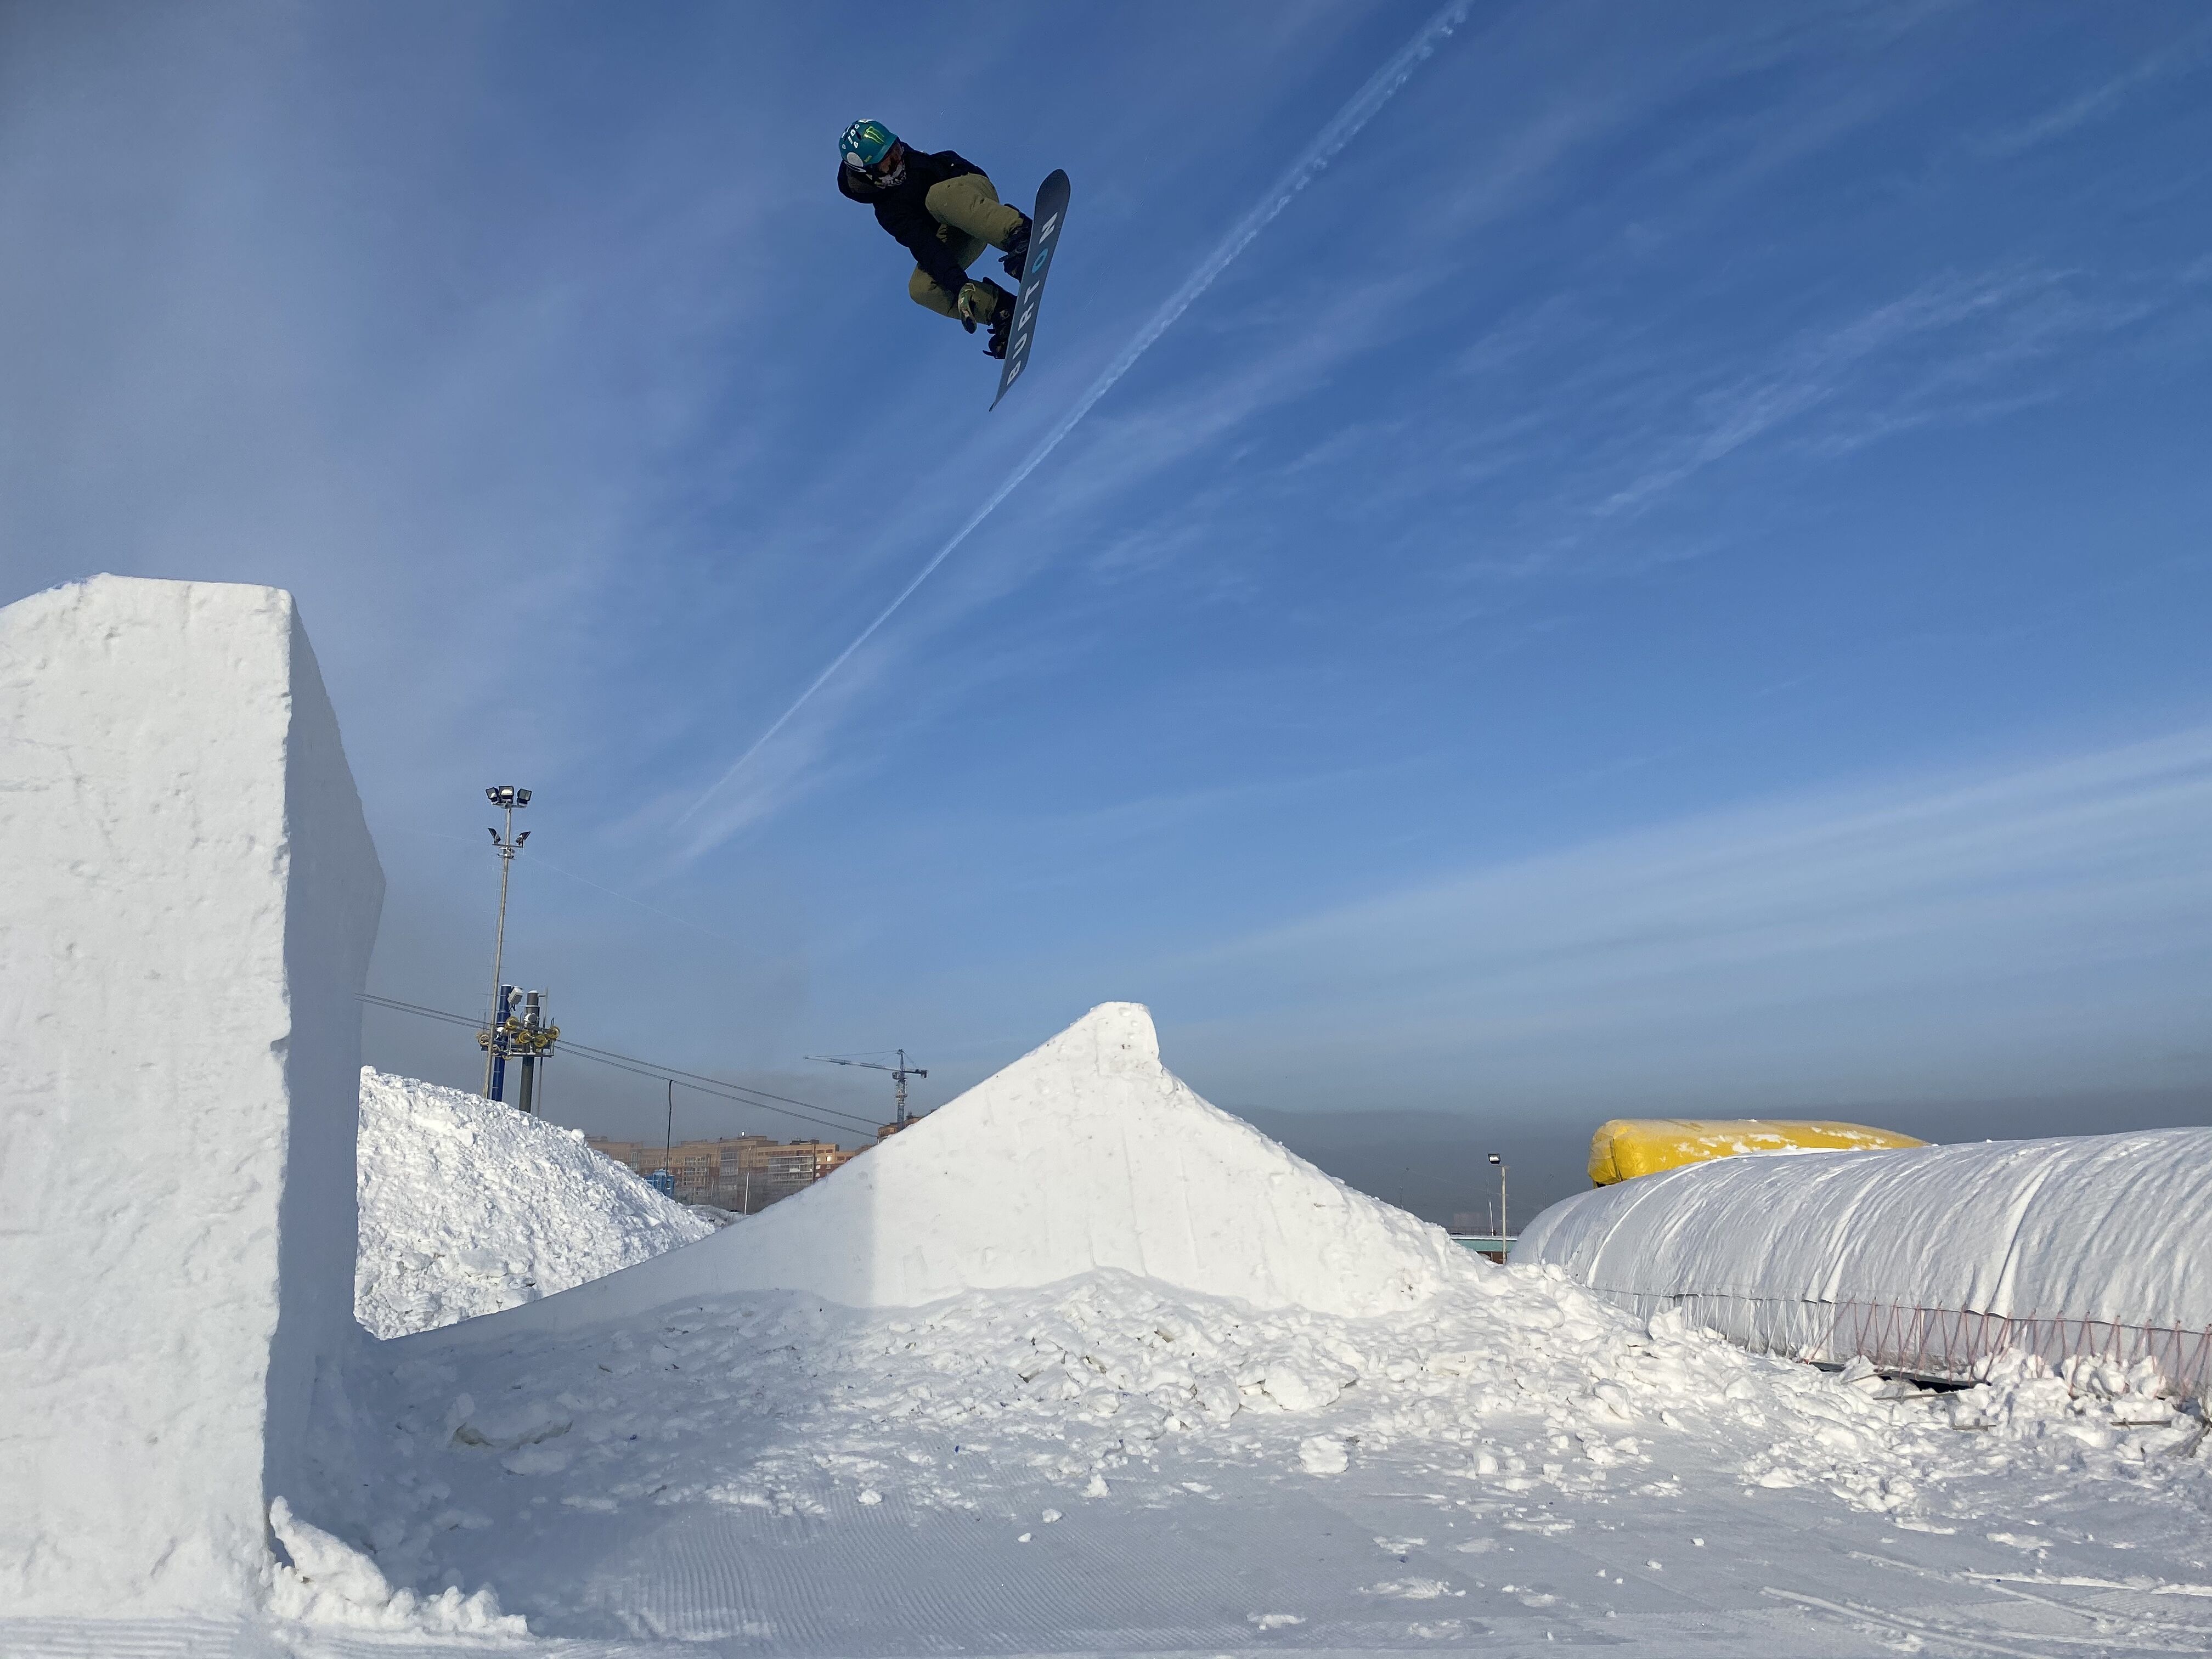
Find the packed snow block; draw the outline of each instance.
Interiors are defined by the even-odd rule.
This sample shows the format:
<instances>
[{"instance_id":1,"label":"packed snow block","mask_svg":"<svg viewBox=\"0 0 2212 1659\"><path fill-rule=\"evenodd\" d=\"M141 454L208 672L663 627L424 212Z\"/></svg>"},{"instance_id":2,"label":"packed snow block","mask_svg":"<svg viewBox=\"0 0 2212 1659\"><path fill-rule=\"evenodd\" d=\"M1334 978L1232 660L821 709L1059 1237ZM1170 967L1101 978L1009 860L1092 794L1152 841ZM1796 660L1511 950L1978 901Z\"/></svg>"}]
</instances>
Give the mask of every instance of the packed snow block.
<instances>
[{"instance_id":1,"label":"packed snow block","mask_svg":"<svg viewBox=\"0 0 2212 1659\"><path fill-rule=\"evenodd\" d=\"M1107 1003L1015 1063L800 1194L696 1244L531 1304L404 1340L411 1343L493 1340L529 1331L565 1329L738 1291L796 1289L853 1307L916 1306L970 1291L1048 1285L1102 1268L1116 1268L1188 1291L1238 1298L1261 1309L1304 1308L1356 1317L1415 1307L1455 1279L1490 1272L1433 1225L1350 1188L1198 1096L1163 1066L1150 1013L1136 1003Z\"/></svg>"},{"instance_id":2,"label":"packed snow block","mask_svg":"<svg viewBox=\"0 0 2212 1659\"><path fill-rule=\"evenodd\" d=\"M98 577L0 610L0 1606L15 1614L234 1612L267 1589L269 1501L311 1483L308 1413L319 1382L362 1340L353 1318L359 1002L384 885L328 701L290 595L271 588Z\"/></svg>"},{"instance_id":3,"label":"packed snow block","mask_svg":"<svg viewBox=\"0 0 2212 1659\"><path fill-rule=\"evenodd\" d=\"M1884 1370L1964 1381L2007 1348L2037 1355L2054 1365L2082 1353L2131 1361L2151 1357L2174 1382L2200 1389L2212 1381L2212 1256L2202 1243L2212 1226L2212 1128L2181 1128L2144 1133L1882 1150L1739 1156L1654 1174L1572 1197L1544 1211L1522 1233L1511 1255L1515 1265L1553 1265L1607 1298L1645 1316L1673 1310L1756 1351L1836 1364L1862 1354Z\"/></svg>"}]
</instances>

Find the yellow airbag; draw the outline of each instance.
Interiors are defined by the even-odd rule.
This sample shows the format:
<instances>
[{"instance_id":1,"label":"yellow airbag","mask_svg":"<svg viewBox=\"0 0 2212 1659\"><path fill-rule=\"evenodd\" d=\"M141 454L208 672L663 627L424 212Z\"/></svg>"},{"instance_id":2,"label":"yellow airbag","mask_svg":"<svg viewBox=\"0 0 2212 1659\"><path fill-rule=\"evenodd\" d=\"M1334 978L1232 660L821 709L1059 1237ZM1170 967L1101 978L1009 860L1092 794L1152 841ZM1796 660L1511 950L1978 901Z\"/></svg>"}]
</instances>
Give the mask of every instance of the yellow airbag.
<instances>
[{"instance_id":1,"label":"yellow airbag","mask_svg":"<svg viewBox=\"0 0 2212 1659\"><path fill-rule=\"evenodd\" d=\"M1927 1144L1915 1138L1868 1126L1824 1121L1624 1119L1606 1121L1593 1137L1588 1171L1595 1186L1602 1186L1673 1168L1745 1153L1800 1150L1832 1150L1913 1147Z\"/></svg>"}]
</instances>

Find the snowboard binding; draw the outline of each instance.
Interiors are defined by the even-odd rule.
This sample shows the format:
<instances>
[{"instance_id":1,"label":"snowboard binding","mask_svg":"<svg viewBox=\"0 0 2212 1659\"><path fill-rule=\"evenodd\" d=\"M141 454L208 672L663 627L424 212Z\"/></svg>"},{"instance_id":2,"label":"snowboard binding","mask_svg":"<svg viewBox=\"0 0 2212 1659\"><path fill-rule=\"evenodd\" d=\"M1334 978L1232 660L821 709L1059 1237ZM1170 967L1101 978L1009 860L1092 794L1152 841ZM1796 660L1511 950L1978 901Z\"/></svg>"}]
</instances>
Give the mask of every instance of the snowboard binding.
<instances>
[{"instance_id":1,"label":"snowboard binding","mask_svg":"<svg viewBox=\"0 0 2212 1659\"><path fill-rule=\"evenodd\" d=\"M1011 278L1018 283L1024 278L1033 222L1025 216L1017 230L1006 246L1000 263Z\"/></svg>"},{"instance_id":2,"label":"snowboard binding","mask_svg":"<svg viewBox=\"0 0 2212 1659\"><path fill-rule=\"evenodd\" d=\"M994 359L1002 360L1006 356L1012 322L1017 308L1015 297L1001 291L999 301L988 323L989 334L985 354Z\"/></svg>"}]
</instances>

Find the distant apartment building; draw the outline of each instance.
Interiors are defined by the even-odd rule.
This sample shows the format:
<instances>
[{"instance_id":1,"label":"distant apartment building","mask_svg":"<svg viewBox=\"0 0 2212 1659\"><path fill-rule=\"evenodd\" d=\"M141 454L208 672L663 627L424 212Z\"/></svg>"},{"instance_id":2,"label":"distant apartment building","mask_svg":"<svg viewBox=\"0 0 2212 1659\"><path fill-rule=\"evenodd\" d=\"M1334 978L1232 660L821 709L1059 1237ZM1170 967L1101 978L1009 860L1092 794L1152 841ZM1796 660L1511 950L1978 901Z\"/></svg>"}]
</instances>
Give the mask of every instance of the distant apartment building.
<instances>
[{"instance_id":1,"label":"distant apartment building","mask_svg":"<svg viewBox=\"0 0 2212 1659\"><path fill-rule=\"evenodd\" d=\"M647 1178L666 1168L672 1178L673 1195L679 1202L707 1204L744 1213L752 1213L813 1183L858 1154L830 1142L807 1140L779 1142L768 1136L743 1135L711 1140L687 1140L671 1146L587 1135L586 1143L593 1149Z\"/></svg>"}]
</instances>

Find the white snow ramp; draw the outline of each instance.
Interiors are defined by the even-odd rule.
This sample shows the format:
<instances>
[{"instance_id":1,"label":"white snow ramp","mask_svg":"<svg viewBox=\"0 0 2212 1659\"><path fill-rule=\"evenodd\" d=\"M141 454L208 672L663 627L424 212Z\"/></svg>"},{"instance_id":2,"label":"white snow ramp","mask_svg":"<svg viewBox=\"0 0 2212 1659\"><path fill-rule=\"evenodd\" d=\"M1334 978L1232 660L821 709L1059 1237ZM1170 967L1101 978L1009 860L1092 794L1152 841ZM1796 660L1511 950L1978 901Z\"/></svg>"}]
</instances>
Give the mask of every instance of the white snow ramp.
<instances>
[{"instance_id":1,"label":"white snow ramp","mask_svg":"<svg viewBox=\"0 0 2212 1659\"><path fill-rule=\"evenodd\" d=\"M2212 1129L2185 1128L2138 1133L1874 1151L1734 1158L1656 1174L1578 1195L1548 1208L1525 1231L1512 1253L1516 1265L1556 1263L1583 1285L1644 1316L1671 1307L1755 1350L1839 1362L1862 1352L1882 1368L1965 1379L1978 1363L2010 1346L2057 1364L2078 1353L2157 1361L2168 1377L2197 1387L2212 1380L2212 1257L2203 1243L2212 1225Z\"/></svg>"},{"instance_id":2,"label":"white snow ramp","mask_svg":"<svg viewBox=\"0 0 2212 1659\"><path fill-rule=\"evenodd\" d=\"M1106 1003L1017 1062L799 1194L693 1246L527 1306L451 1328L439 1340L495 1339L523 1330L566 1328L674 1303L740 1291L799 1289L854 1307L919 1305L968 1291L1039 1286L1108 1267L1203 1294L1237 1297L1262 1308L1304 1307L1354 1317L1412 1308L1467 1268L1464 1255L1441 1231L1340 1183L1196 1095L1162 1066L1150 1014L1136 1003Z\"/></svg>"},{"instance_id":3,"label":"white snow ramp","mask_svg":"<svg viewBox=\"0 0 2212 1659\"><path fill-rule=\"evenodd\" d=\"M268 1498L304 1486L307 1410L319 1370L354 1346L355 1131L362 987L384 887L331 712L289 594L272 588L97 577L0 610L0 1607L15 1614L237 1610L266 1584Z\"/></svg>"}]
</instances>

